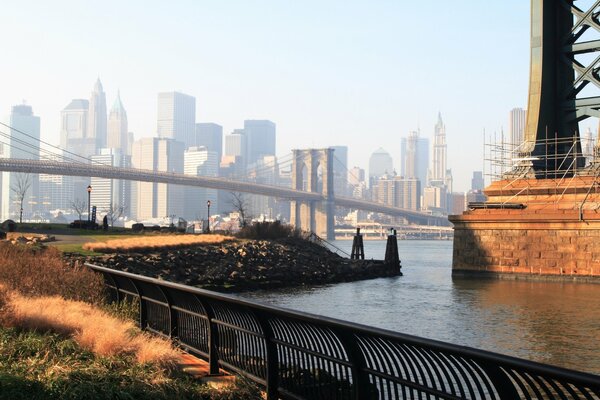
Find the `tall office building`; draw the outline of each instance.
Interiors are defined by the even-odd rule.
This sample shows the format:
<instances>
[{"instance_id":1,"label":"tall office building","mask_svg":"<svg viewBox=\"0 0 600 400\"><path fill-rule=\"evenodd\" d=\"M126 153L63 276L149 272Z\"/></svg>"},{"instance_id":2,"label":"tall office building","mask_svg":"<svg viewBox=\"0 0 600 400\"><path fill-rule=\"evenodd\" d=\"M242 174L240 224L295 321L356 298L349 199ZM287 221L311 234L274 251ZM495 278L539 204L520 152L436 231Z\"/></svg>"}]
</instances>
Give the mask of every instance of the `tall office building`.
<instances>
[{"instance_id":1,"label":"tall office building","mask_svg":"<svg viewBox=\"0 0 600 400\"><path fill-rule=\"evenodd\" d=\"M10 158L40 160L39 149L40 129L40 117L34 116L32 107L24 104L12 107L11 113L6 122L12 128L5 130L9 137L3 140L8 143L3 146L2 158ZM35 174L10 172L1 172L1 188L0 217L2 221L9 219L18 220L20 213L20 194L24 194L23 209L23 219L32 218L34 213L39 210L39 176Z\"/></svg>"},{"instance_id":2,"label":"tall office building","mask_svg":"<svg viewBox=\"0 0 600 400\"><path fill-rule=\"evenodd\" d=\"M507 150L516 151L519 146L523 143L524 139L524 132L526 120L526 110L519 108L513 108L509 113L509 136L508 140L510 140L509 149Z\"/></svg>"},{"instance_id":3,"label":"tall office building","mask_svg":"<svg viewBox=\"0 0 600 400\"><path fill-rule=\"evenodd\" d=\"M447 155L446 132L445 124L444 124L440 112L438 115L438 120L434 128L433 151L431 177L430 185L435 186L439 186L445 184L447 171Z\"/></svg>"},{"instance_id":4,"label":"tall office building","mask_svg":"<svg viewBox=\"0 0 600 400\"><path fill-rule=\"evenodd\" d=\"M233 161L233 163L229 169L233 175L230 177L237 176L246 171L247 160L246 156L247 152L247 146L246 137L242 129L236 129L230 134L225 136L225 157Z\"/></svg>"},{"instance_id":5,"label":"tall office building","mask_svg":"<svg viewBox=\"0 0 600 400\"><path fill-rule=\"evenodd\" d=\"M334 194L338 196L346 196L348 193L348 146L330 146L334 149L333 158L334 156L333 164L334 186Z\"/></svg>"},{"instance_id":6,"label":"tall office building","mask_svg":"<svg viewBox=\"0 0 600 400\"><path fill-rule=\"evenodd\" d=\"M106 147L107 139L107 113L106 98L100 79L98 78L93 89L89 102L88 125L87 134L89 138L95 138L95 151L89 155L95 154L98 149Z\"/></svg>"},{"instance_id":7,"label":"tall office building","mask_svg":"<svg viewBox=\"0 0 600 400\"><path fill-rule=\"evenodd\" d=\"M199 176L217 177L219 169L218 154L203 146L193 147L187 149L184 154L184 174L188 175ZM185 199L184 218L188 220L205 220L207 216L207 201L211 200L211 207L213 212L219 210L218 197L217 189L202 188L198 187L185 187Z\"/></svg>"},{"instance_id":8,"label":"tall office building","mask_svg":"<svg viewBox=\"0 0 600 400\"><path fill-rule=\"evenodd\" d=\"M74 195L74 181L75 177L64 175L57 175L39 174L40 188L40 202L42 212L47 213L51 211L59 210L64 213L71 213L71 203L76 199ZM44 157L54 161L63 161L64 157L70 156L63 151L58 154ZM79 192L77 198L81 201L87 201L84 192Z\"/></svg>"},{"instance_id":9,"label":"tall office building","mask_svg":"<svg viewBox=\"0 0 600 400\"><path fill-rule=\"evenodd\" d=\"M588 127L586 131L582 136L581 141L582 154L586 159L586 163L590 163L594 161L594 140L592 130Z\"/></svg>"},{"instance_id":10,"label":"tall office building","mask_svg":"<svg viewBox=\"0 0 600 400\"><path fill-rule=\"evenodd\" d=\"M132 142L130 141L132 134L128 130L128 123L126 110L125 110L120 97L120 93L118 93L115 101L110 111L108 122L108 134L107 145L106 147L120 150L123 155L131 155L131 150Z\"/></svg>"},{"instance_id":11,"label":"tall office building","mask_svg":"<svg viewBox=\"0 0 600 400\"><path fill-rule=\"evenodd\" d=\"M126 180L110 179L92 177L90 184L92 188L91 197L91 205L97 206L98 216L106 214L111 208L116 209L121 207L129 214L130 204L130 190L131 182ZM121 149L109 148L100 149L98 154L91 157L93 164L117 167L131 167L130 156L124 154Z\"/></svg>"},{"instance_id":12,"label":"tall office building","mask_svg":"<svg viewBox=\"0 0 600 400\"><path fill-rule=\"evenodd\" d=\"M372 186L373 182L378 178L384 176L382 175L390 174L394 171L393 164L393 160L389 153L382 148L380 148L372 153L369 160L369 185Z\"/></svg>"},{"instance_id":13,"label":"tall office building","mask_svg":"<svg viewBox=\"0 0 600 400\"><path fill-rule=\"evenodd\" d=\"M391 206L396 207L413 210L419 210L420 196L420 182L415 178L406 178L399 176L393 176L385 174L374 183L373 194L374 200L380 203Z\"/></svg>"},{"instance_id":14,"label":"tall office building","mask_svg":"<svg viewBox=\"0 0 600 400\"><path fill-rule=\"evenodd\" d=\"M485 185L482 171L475 171L474 170L473 175L471 182L471 190L476 191L481 191L484 189L484 185Z\"/></svg>"},{"instance_id":15,"label":"tall office building","mask_svg":"<svg viewBox=\"0 0 600 400\"><path fill-rule=\"evenodd\" d=\"M184 205L183 187L176 185L151 182L136 182L132 184L131 205L132 214L138 221L182 216ZM183 173L184 167L184 155L185 145L172 139L164 138L143 138L134 142L132 149L132 167L137 168L165 172Z\"/></svg>"},{"instance_id":16,"label":"tall office building","mask_svg":"<svg viewBox=\"0 0 600 400\"><path fill-rule=\"evenodd\" d=\"M196 147L204 146L209 151L217 153L217 160L220 164L223 154L223 130L222 126L215 123L196 123Z\"/></svg>"},{"instance_id":17,"label":"tall office building","mask_svg":"<svg viewBox=\"0 0 600 400\"><path fill-rule=\"evenodd\" d=\"M246 138L246 163L249 165L255 163L260 160L265 156L276 156L276 124L268 120L245 120L243 132Z\"/></svg>"},{"instance_id":18,"label":"tall office building","mask_svg":"<svg viewBox=\"0 0 600 400\"><path fill-rule=\"evenodd\" d=\"M159 138L168 138L173 139L182 143L188 148L196 145L196 126L195 122L196 106L196 98L179 92L166 92L158 94L157 113L158 117L157 124L157 130Z\"/></svg>"},{"instance_id":19,"label":"tall office building","mask_svg":"<svg viewBox=\"0 0 600 400\"><path fill-rule=\"evenodd\" d=\"M88 124L89 104L88 100L82 99L73 99L61 112L61 147L70 152L86 158L94 154L96 149L96 138L88 136Z\"/></svg>"},{"instance_id":20,"label":"tall office building","mask_svg":"<svg viewBox=\"0 0 600 400\"><path fill-rule=\"evenodd\" d=\"M429 165L429 142L427 138L422 138L419 131L412 131L407 138L402 138L401 143L401 154L402 158L401 175L407 178L416 178L420 181L421 187L421 192L427 181L427 173Z\"/></svg>"}]
</instances>

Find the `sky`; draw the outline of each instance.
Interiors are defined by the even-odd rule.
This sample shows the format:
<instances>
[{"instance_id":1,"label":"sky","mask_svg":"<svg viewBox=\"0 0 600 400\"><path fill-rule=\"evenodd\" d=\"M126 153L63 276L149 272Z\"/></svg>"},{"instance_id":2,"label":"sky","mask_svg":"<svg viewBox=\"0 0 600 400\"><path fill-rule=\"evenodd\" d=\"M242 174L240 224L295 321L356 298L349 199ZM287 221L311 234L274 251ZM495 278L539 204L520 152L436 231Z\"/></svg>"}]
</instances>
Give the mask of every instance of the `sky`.
<instances>
[{"instance_id":1,"label":"sky","mask_svg":"<svg viewBox=\"0 0 600 400\"><path fill-rule=\"evenodd\" d=\"M53 1L4 2L0 30L4 57L0 65L0 115L9 115L11 106L26 101L41 118L42 139L59 144L60 112L73 98L88 98L98 76L102 80L109 110L119 90L128 115L129 127L136 139L155 135L157 92L176 90L197 97L197 122L214 122L224 126L224 135L243 126L244 119L268 119L277 123L277 155L287 155L292 148L349 146L349 169L356 165L367 169L370 154L381 146L391 154L399 173L401 138L419 128L422 136L431 138L440 111L447 128L448 165L453 171L455 192L469 190L472 172L483 168L483 131L489 136L507 129L509 109L526 106L529 68L529 2L524 0L484 1L467 0L418 2L401 0L345 1L240 0L206 1Z\"/></svg>"}]
</instances>

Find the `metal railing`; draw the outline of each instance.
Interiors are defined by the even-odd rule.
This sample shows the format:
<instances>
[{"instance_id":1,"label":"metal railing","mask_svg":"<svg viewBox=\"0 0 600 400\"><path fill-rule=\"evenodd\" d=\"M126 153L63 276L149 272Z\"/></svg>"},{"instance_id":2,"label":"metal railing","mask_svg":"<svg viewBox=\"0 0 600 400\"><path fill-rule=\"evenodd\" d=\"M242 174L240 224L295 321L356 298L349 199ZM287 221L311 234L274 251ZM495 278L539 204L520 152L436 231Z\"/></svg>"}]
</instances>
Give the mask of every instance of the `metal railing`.
<instances>
[{"instance_id":1,"label":"metal railing","mask_svg":"<svg viewBox=\"0 0 600 400\"><path fill-rule=\"evenodd\" d=\"M175 340L185 350L209 361L211 373L216 374L220 368L243 375L265 387L268 399L459 399L498 399L503 400L526 399L600 399L600 377L475 349L426 339L310 314L268 306L205 290L87 264L91 269L103 275L114 302L129 299L139 299L139 317L140 327Z\"/></svg>"}]
</instances>

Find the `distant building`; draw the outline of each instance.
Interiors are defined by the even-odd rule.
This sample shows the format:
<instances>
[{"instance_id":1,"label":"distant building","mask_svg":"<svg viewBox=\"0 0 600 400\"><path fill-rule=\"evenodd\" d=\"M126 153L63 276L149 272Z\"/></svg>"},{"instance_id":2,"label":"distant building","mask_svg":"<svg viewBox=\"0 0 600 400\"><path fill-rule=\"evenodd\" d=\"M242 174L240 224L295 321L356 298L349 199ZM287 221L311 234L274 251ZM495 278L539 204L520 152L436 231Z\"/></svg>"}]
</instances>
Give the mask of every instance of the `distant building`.
<instances>
[{"instance_id":1,"label":"distant building","mask_svg":"<svg viewBox=\"0 0 600 400\"><path fill-rule=\"evenodd\" d=\"M118 93L115 101L110 111L108 122L108 132L107 147L120 150L123 155L131 155L132 135L128 130L128 123L126 110L125 110L120 97L120 93Z\"/></svg>"},{"instance_id":2,"label":"distant building","mask_svg":"<svg viewBox=\"0 0 600 400\"><path fill-rule=\"evenodd\" d=\"M516 151L519 146L524 142L524 133L526 118L527 111L521 108L513 108L509 113L509 132L508 132L510 144L510 151Z\"/></svg>"},{"instance_id":3,"label":"distant building","mask_svg":"<svg viewBox=\"0 0 600 400\"><path fill-rule=\"evenodd\" d=\"M466 205L465 200L466 196L465 193L450 193L448 197L449 198L448 211L448 215L459 215L463 213L466 209Z\"/></svg>"},{"instance_id":4,"label":"distant building","mask_svg":"<svg viewBox=\"0 0 600 400\"><path fill-rule=\"evenodd\" d=\"M218 190L214 189L195 187L185 187L185 204L183 216L188 220L201 220L206 219L207 207L207 201L211 200L211 207L212 213L216 213L219 208ZM199 176L217 177L219 169L218 155L216 151L211 151L206 147L200 146L198 147L192 147L186 150L184 154L184 174L188 175Z\"/></svg>"},{"instance_id":5,"label":"distant building","mask_svg":"<svg viewBox=\"0 0 600 400\"><path fill-rule=\"evenodd\" d=\"M106 97L99 77L96 82L89 101L88 123L87 136L95 139L95 150L87 156L97 153L98 149L105 148L107 144L107 112Z\"/></svg>"},{"instance_id":6,"label":"distant building","mask_svg":"<svg viewBox=\"0 0 600 400\"><path fill-rule=\"evenodd\" d=\"M34 115L32 107L24 104L12 107L11 113L6 122L13 129L5 129L9 137L2 140L8 144L3 147L2 158L12 158L36 160L40 159L39 149L40 129L40 118ZM31 219L39 210L39 176L35 174L9 172L3 171L1 177L0 220L12 219L18 221L20 213L20 202L18 198L19 192L23 191L25 195L23 206L23 219Z\"/></svg>"},{"instance_id":7,"label":"distant building","mask_svg":"<svg viewBox=\"0 0 600 400\"><path fill-rule=\"evenodd\" d=\"M334 186L334 194L337 196L347 196L348 192L348 146L331 146L334 150L333 156L334 156L333 164Z\"/></svg>"},{"instance_id":8,"label":"distant building","mask_svg":"<svg viewBox=\"0 0 600 400\"><path fill-rule=\"evenodd\" d=\"M436 214L447 214L447 191L445 186L430 186L423 189L423 201L422 208L433 212Z\"/></svg>"},{"instance_id":9,"label":"distant building","mask_svg":"<svg viewBox=\"0 0 600 400\"><path fill-rule=\"evenodd\" d=\"M581 140L582 154L586 159L586 163L592 163L594 160L594 152L595 142L593 136L592 130L588 127L586 131L582 136Z\"/></svg>"},{"instance_id":10,"label":"distant building","mask_svg":"<svg viewBox=\"0 0 600 400\"><path fill-rule=\"evenodd\" d=\"M369 161L369 186L372 186L377 179L384 176L389 174L391 175L394 171L393 164L393 160L389 153L382 148L380 148L371 154Z\"/></svg>"},{"instance_id":11,"label":"distant building","mask_svg":"<svg viewBox=\"0 0 600 400\"><path fill-rule=\"evenodd\" d=\"M432 165L430 185L435 186L439 186L445 184L447 171L447 155L446 132L446 128L441 116L441 112L438 115L438 121L434 128L433 152L432 161Z\"/></svg>"},{"instance_id":12,"label":"distant building","mask_svg":"<svg viewBox=\"0 0 600 400\"><path fill-rule=\"evenodd\" d=\"M471 182L471 190L476 191L481 191L483 190L485 185L482 171L475 171L474 170L473 175Z\"/></svg>"},{"instance_id":13,"label":"distant building","mask_svg":"<svg viewBox=\"0 0 600 400\"><path fill-rule=\"evenodd\" d=\"M88 100L82 99L73 99L61 112L61 147L69 152L76 154L84 158L87 158L95 153L96 145L96 138L88 136L88 122L89 104Z\"/></svg>"},{"instance_id":14,"label":"distant building","mask_svg":"<svg viewBox=\"0 0 600 400\"><path fill-rule=\"evenodd\" d=\"M132 200L131 205L133 217L140 221L157 218L168 218L172 216L179 217L183 215L184 201L184 192L182 186L152 182L134 182L132 186ZM132 150L132 167L137 168L165 172L184 173L184 157L185 145L175 140L166 138L143 138L134 142Z\"/></svg>"},{"instance_id":15,"label":"distant building","mask_svg":"<svg viewBox=\"0 0 600 400\"><path fill-rule=\"evenodd\" d=\"M357 186L361 184L361 183L365 183L365 170L357 166L354 167L348 171L348 183L352 186Z\"/></svg>"},{"instance_id":16,"label":"distant building","mask_svg":"<svg viewBox=\"0 0 600 400\"><path fill-rule=\"evenodd\" d=\"M420 182L414 178L407 178L396 176L385 175L376 180L373 189L374 197L374 201L387 205L412 210L419 210L420 194Z\"/></svg>"},{"instance_id":17,"label":"distant building","mask_svg":"<svg viewBox=\"0 0 600 400\"><path fill-rule=\"evenodd\" d=\"M196 123L196 146L199 147L203 146L207 148L207 150L216 153L219 164L223 155L223 127L215 123Z\"/></svg>"},{"instance_id":18,"label":"distant building","mask_svg":"<svg viewBox=\"0 0 600 400\"><path fill-rule=\"evenodd\" d=\"M40 188L40 204L42 212L47 213L54 210L60 210L65 213L71 213L71 203L75 200L74 191L74 177L65 175L57 175L39 174ZM63 152L52 156L48 156L45 158L55 161L63 161L63 156L69 156ZM82 201L87 201L83 193L78 193L78 199Z\"/></svg>"},{"instance_id":19,"label":"distant building","mask_svg":"<svg viewBox=\"0 0 600 400\"><path fill-rule=\"evenodd\" d=\"M158 118L157 123L157 131L159 138L173 139L184 144L185 149L196 145L196 125L195 121L196 115L196 98L179 92L165 92L158 94L157 113Z\"/></svg>"},{"instance_id":20,"label":"distant building","mask_svg":"<svg viewBox=\"0 0 600 400\"><path fill-rule=\"evenodd\" d=\"M131 186L131 182L126 180L110 179L92 177L90 184L92 188L91 197L91 204L97 207L97 214L99 219L110 210L115 210L122 207L128 216L130 212ZM100 149L98 154L91 157L93 164L116 167L131 167L131 157L125 154L120 149L110 148Z\"/></svg>"},{"instance_id":21,"label":"distant building","mask_svg":"<svg viewBox=\"0 0 600 400\"><path fill-rule=\"evenodd\" d=\"M268 120L245 120L243 132L246 137L246 161L248 165L255 163L260 160L265 156L276 156L276 124Z\"/></svg>"},{"instance_id":22,"label":"distant building","mask_svg":"<svg viewBox=\"0 0 600 400\"><path fill-rule=\"evenodd\" d=\"M429 143L428 139L420 137L420 131L412 131L407 138L402 138L401 143L401 152L402 160L401 175L408 178L415 178L419 180L421 184L421 190L427 183L427 173L429 165Z\"/></svg>"}]
</instances>

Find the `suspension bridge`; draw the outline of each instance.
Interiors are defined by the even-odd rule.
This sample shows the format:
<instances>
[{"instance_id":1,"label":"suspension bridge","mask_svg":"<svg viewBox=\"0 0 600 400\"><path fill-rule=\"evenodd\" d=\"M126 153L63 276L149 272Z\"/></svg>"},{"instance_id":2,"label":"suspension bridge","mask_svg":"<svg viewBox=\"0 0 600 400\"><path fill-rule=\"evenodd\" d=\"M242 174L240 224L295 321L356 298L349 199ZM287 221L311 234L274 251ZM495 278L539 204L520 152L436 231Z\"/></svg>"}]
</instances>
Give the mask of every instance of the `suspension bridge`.
<instances>
[{"instance_id":1,"label":"suspension bridge","mask_svg":"<svg viewBox=\"0 0 600 400\"><path fill-rule=\"evenodd\" d=\"M4 127L11 130L11 135L0 129L0 144L17 151L23 158L0 158L0 171L41 174L88 177L171 184L192 187L199 187L265 196L290 201L292 209L291 224L333 239L334 232L334 207L340 207L384 214L405 219L410 223L425 225L448 225L447 218L413 210L395 207L363 199L335 195L333 189L334 180L333 165L334 158L333 149L319 149L295 150L292 155L276 158L271 163L255 166L242 173L245 179L241 176L233 178L186 175L182 173L109 166L45 142L6 124L0 123ZM260 183L255 181L269 170L286 168L291 165L291 188L271 183Z\"/></svg>"}]
</instances>

